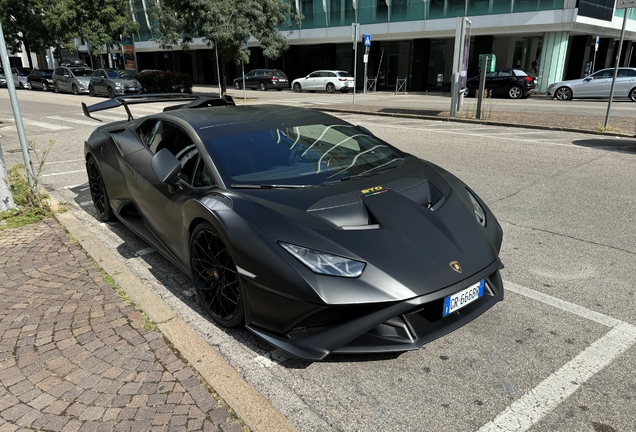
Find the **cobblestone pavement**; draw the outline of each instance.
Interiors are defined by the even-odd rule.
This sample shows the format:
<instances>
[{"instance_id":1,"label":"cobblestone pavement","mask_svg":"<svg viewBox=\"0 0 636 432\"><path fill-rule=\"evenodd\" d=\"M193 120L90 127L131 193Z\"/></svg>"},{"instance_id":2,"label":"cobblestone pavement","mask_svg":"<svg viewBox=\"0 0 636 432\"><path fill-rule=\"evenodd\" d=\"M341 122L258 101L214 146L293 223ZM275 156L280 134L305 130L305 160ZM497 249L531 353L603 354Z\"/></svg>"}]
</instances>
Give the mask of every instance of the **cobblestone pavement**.
<instances>
[{"instance_id":1,"label":"cobblestone pavement","mask_svg":"<svg viewBox=\"0 0 636 432\"><path fill-rule=\"evenodd\" d=\"M232 432L247 430L202 384L191 368L168 345L160 332L146 328L153 327L134 306L122 300L114 289L105 282L102 272L69 237L56 220L51 219L37 224L0 232L0 431L32 430L36 429L58 431L169 430L182 431L198 430Z\"/></svg>"}]
</instances>

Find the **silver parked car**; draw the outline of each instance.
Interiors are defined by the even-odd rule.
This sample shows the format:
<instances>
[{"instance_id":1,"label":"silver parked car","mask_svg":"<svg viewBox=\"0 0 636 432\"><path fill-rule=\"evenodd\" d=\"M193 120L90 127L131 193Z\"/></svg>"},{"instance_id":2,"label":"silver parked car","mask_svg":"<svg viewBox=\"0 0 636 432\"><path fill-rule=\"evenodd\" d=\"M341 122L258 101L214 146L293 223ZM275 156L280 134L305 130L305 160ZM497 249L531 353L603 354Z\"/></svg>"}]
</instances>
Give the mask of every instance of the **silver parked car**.
<instances>
[{"instance_id":1,"label":"silver parked car","mask_svg":"<svg viewBox=\"0 0 636 432\"><path fill-rule=\"evenodd\" d=\"M354 78L349 72L340 70L318 70L320 71L315 71L303 78L295 79L292 83L292 88L295 92L310 91L308 92L321 91L325 91L328 93L335 93L335 91L340 91L344 93L348 92L354 85Z\"/></svg>"},{"instance_id":2,"label":"silver parked car","mask_svg":"<svg viewBox=\"0 0 636 432\"><path fill-rule=\"evenodd\" d=\"M143 89L140 83L133 76L130 72L124 70L110 69L96 69L93 74L90 80L89 91L92 96L101 95L105 95L112 98L118 95L137 93L141 93Z\"/></svg>"},{"instance_id":3,"label":"silver parked car","mask_svg":"<svg viewBox=\"0 0 636 432\"><path fill-rule=\"evenodd\" d=\"M4 71L2 67L0 67L0 87L3 87L7 85L6 78L4 74Z\"/></svg>"},{"instance_id":4,"label":"silver parked car","mask_svg":"<svg viewBox=\"0 0 636 432\"><path fill-rule=\"evenodd\" d=\"M79 68L59 67L55 69L52 78L55 93L66 92L70 92L74 94L88 93L90 77L94 71L90 68Z\"/></svg>"},{"instance_id":5,"label":"silver parked car","mask_svg":"<svg viewBox=\"0 0 636 432\"><path fill-rule=\"evenodd\" d=\"M14 81L14 87L21 89L28 89L29 87L27 78L31 70L30 68L20 67L15 67L11 69Z\"/></svg>"},{"instance_id":6,"label":"silver parked car","mask_svg":"<svg viewBox=\"0 0 636 432\"><path fill-rule=\"evenodd\" d=\"M587 77L580 79L564 81L552 84L547 88L547 95L558 100L569 100L573 98L609 98L610 90L614 72L613 68L601 70ZM628 98L632 101L636 102L636 68L619 68L617 74L614 93L614 97L623 98Z\"/></svg>"}]
</instances>

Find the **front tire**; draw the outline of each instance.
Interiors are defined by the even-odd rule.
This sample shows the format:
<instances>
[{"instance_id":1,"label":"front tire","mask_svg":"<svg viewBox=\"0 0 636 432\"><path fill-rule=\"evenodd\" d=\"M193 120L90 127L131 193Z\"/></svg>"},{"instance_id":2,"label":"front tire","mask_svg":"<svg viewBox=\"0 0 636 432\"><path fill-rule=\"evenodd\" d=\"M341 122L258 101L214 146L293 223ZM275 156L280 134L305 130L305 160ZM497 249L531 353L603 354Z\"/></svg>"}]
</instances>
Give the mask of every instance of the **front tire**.
<instances>
[{"instance_id":1,"label":"front tire","mask_svg":"<svg viewBox=\"0 0 636 432\"><path fill-rule=\"evenodd\" d=\"M110 99L111 97L111 99L115 97L115 93L113 89L110 86L107 90L107 94Z\"/></svg>"},{"instance_id":2,"label":"front tire","mask_svg":"<svg viewBox=\"0 0 636 432\"><path fill-rule=\"evenodd\" d=\"M57 83L54 83L54 92L56 93L60 93L60 90Z\"/></svg>"},{"instance_id":3,"label":"front tire","mask_svg":"<svg viewBox=\"0 0 636 432\"><path fill-rule=\"evenodd\" d=\"M572 91L570 88L566 87L559 87L555 92L555 98L558 100L564 101L571 100L573 96Z\"/></svg>"},{"instance_id":4,"label":"front tire","mask_svg":"<svg viewBox=\"0 0 636 432\"><path fill-rule=\"evenodd\" d=\"M302 88L300 84L299 83L295 83L293 87L294 92L300 93L302 92Z\"/></svg>"},{"instance_id":5,"label":"front tire","mask_svg":"<svg viewBox=\"0 0 636 432\"><path fill-rule=\"evenodd\" d=\"M237 90L241 90L241 84L239 82L235 82L234 84L234 88Z\"/></svg>"},{"instance_id":6,"label":"front tire","mask_svg":"<svg viewBox=\"0 0 636 432\"><path fill-rule=\"evenodd\" d=\"M259 90L262 91L266 91L267 89L267 87L265 83L264 82L260 82L262 83L259 83Z\"/></svg>"},{"instance_id":7,"label":"front tire","mask_svg":"<svg viewBox=\"0 0 636 432\"><path fill-rule=\"evenodd\" d=\"M72 86L72 90L74 95L79 95L79 91L76 85L74 83Z\"/></svg>"},{"instance_id":8,"label":"front tire","mask_svg":"<svg viewBox=\"0 0 636 432\"><path fill-rule=\"evenodd\" d=\"M196 227L191 237L190 246L190 257L191 271L200 304L215 322L224 327L237 327L244 324L244 305L238 272L229 250L221 238L217 230L210 224L206 222Z\"/></svg>"},{"instance_id":9,"label":"front tire","mask_svg":"<svg viewBox=\"0 0 636 432\"><path fill-rule=\"evenodd\" d=\"M19 82L19 89L23 90L25 88L23 84L21 83L23 82Z\"/></svg>"},{"instance_id":10,"label":"front tire","mask_svg":"<svg viewBox=\"0 0 636 432\"><path fill-rule=\"evenodd\" d=\"M632 102L636 102L636 87L632 89L631 89L629 93L629 98Z\"/></svg>"},{"instance_id":11,"label":"front tire","mask_svg":"<svg viewBox=\"0 0 636 432\"><path fill-rule=\"evenodd\" d=\"M326 92L330 94L336 93L335 92L335 85L331 83L328 83L326 87Z\"/></svg>"},{"instance_id":12,"label":"front tire","mask_svg":"<svg viewBox=\"0 0 636 432\"><path fill-rule=\"evenodd\" d=\"M114 220L115 216L110 205L107 191L99 168L93 156L89 156L86 166L89 182L89 187L94 206L100 220L106 222Z\"/></svg>"},{"instance_id":13,"label":"front tire","mask_svg":"<svg viewBox=\"0 0 636 432\"><path fill-rule=\"evenodd\" d=\"M512 85L508 90L508 97L512 99L520 99L523 95L523 91L521 87L516 85Z\"/></svg>"},{"instance_id":14,"label":"front tire","mask_svg":"<svg viewBox=\"0 0 636 432\"><path fill-rule=\"evenodd\" d=\"M42 83L42 89L44 92L49 91L49 87L47 83Z\"/></svg>"}]
</instances>

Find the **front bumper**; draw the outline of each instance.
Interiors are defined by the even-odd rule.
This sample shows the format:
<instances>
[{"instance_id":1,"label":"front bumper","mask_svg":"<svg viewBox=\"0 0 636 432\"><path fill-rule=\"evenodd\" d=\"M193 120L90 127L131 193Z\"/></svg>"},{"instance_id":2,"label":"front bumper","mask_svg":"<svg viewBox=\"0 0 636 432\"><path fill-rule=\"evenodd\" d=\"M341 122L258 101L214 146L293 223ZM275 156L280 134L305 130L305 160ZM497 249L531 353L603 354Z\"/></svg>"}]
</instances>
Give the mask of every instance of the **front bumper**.
<instances>
[{"instance_id":1,"label":"front bumper","mask_svg":"<svg viewBox=\"0 0 636 432\"><path fill-rule=\"evenodd\" d=\"M332 353L366 353L399 352L419 349L422 345L451 332L476 318L503 299L503 284L498 270L503 266L498 258L490 266L476 274L460 282L425 295L402 301L379 304L365 304L327 307L307 317L285 334L275 334L251 323L246 328L276 347L303 359L314 361L321 360ZM467 287L482 279L486 279L488 287L485 291L484 296L446 317L442 318L443 302L445 297ZM250 302L259 296L248 283ZM294 308L302 310L310 310L311 305L298 303ZM285 298L281 303L294 301ZM282 306L281 311L289 308Z\"/></svg>"}]
</instances>

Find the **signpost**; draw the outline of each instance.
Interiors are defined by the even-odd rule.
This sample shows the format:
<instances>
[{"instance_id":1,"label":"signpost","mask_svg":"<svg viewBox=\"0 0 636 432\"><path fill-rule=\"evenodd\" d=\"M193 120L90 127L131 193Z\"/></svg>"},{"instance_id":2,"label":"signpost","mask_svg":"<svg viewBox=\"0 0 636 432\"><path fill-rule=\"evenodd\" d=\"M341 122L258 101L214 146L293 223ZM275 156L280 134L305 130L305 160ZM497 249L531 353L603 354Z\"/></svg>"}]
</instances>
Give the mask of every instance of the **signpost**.
<instances>
[{"instance_id":1,"label":"signpost","mask_svg":"<svg viewBox=\"0 0 636 432\"><path fill-rule=\"evenodd\" d=\"M360 24L356 22L357 23L352 23L352 34L354 54L354 73L353 96L353 105L355 105L355 97L357 77L357 48L359 37L359 32ZM357 15L357 8L356 10L356 17Z\"/></svg>"},{"instance_id":2,"label":"signpost","mask_svg":"<svg viewBox=\"0 0 636 432\"><path fill-rule=\"evenodd\" d=\"M364 34L363 36L363 40L365 48L364 61L364 88L363 93L366 94L367 88L367 79L368 57L371 44L371 34Z\"/></svg>"},{"instance_id":3,"label":"signpost","mask_svg":"<svg viewBox=\"0 0 636 432\"><path fill-rule=\"evenodd\" d=\"M593 59L592 66L590 74L593 73L594 73L595 66L595 62L596 56L598 50L600 38L597 34L595 44L595 50Z\"/></svg>"},{"instance_id":4,"label":"signpost","mask_svg":"<svg viewBox=\"0 0 636 432\"><path fill-rule=\"evenodd\" d=\"M608 127L611 108L613 100L616 79L620 61L620 59L625 32L627 20L632 7L636 6L636 0L617 0L616 8L625 10L623 18L623 23L618 47L617 51L613 77L611 85L610 93L607 111L605 119L604 127L607 128Z\"/></svg>"}]
</instances>

